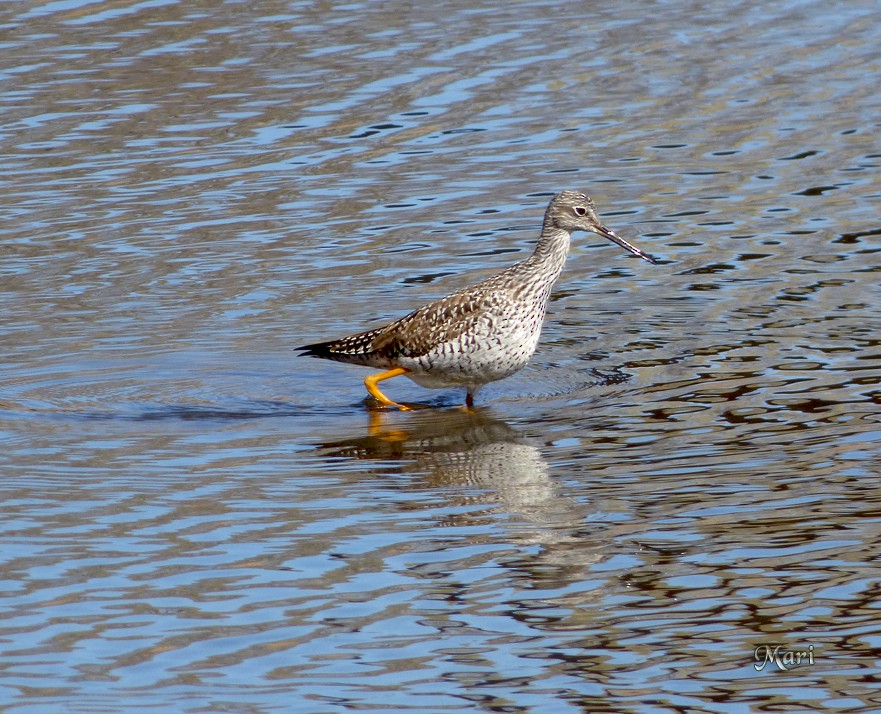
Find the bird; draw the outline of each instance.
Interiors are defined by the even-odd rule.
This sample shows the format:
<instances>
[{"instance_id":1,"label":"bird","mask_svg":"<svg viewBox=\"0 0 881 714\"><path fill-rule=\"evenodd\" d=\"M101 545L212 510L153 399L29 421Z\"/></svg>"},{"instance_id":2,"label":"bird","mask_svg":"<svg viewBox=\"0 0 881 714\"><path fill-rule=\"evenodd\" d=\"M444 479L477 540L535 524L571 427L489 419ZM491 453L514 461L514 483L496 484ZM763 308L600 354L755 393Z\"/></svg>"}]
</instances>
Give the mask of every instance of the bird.
<instances>
[{"instance_id":1,"label":"bird","mask_svg":"<svg viewBox=\"0 0 881 714\"><path fill-rule=\"evenodd\" d=\"M569 252L571 233L581 231L600 235L653 265L657 260L603 225L591 198L577 190L564 190L552 197L545 212L542 229L533 253L529 257L482 281L427 304L394 321L377 328L328 341L309 344L296 348L302 355L384 370L363 380L368 393L383 407L407 410L412 408L389 399L379 388L379 383L398 376L406 376L420 386L428 388L465 387L465 408L472 409L477 391L488 383L504 379L526 366L537 347L551 291L560 276Z\"/></svg>"}]
</instances>

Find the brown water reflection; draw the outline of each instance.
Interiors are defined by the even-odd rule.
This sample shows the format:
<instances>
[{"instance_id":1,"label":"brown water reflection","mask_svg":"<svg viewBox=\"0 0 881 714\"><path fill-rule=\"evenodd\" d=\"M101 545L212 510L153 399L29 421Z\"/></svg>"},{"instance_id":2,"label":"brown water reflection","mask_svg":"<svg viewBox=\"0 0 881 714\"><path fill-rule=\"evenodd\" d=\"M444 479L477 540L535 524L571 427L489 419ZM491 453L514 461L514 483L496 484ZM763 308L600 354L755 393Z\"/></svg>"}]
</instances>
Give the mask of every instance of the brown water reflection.
<instances>
[{"instance_id":1,"label":"brown water reflection","mask_svg":"<svg viewBox=\"0 0 881 714\"><path fill-rule=\"evenodd\" d=\"M4 145L0 234L0 433L4 516L0 525L0 704L13 712L366 711L864 711L878 709L879 475L881 352L877 55L878 13L867 5L812 2L636 4L480 3L325 3L87 2L9 3L0 8L0 140ZM412 414L372 414L363 403L362 371L294 358L291 346L377 324L512 262L529 252L548 196L564 187L587 190L610 225L664 260L660 266L640 266L597 241L577 242L553 300L540 351L529 370L487 389L477 414L451 409L461 396L395 384L395 397L432 406ZM788 671L752 666L757 645L814 646L815 663Z\"/></svg>"}]
</instances>

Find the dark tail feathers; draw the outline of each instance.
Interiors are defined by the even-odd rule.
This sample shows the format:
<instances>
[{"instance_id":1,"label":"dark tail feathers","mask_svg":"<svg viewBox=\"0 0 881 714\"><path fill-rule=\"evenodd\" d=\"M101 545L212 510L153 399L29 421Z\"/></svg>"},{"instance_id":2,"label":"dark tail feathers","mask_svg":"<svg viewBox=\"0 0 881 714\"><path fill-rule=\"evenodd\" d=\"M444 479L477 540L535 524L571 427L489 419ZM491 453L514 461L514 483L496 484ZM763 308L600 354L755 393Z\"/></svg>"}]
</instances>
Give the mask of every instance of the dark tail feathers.
<instances>
[{"instance_id":1,"label":"dark tail feathers","mask_svg":"<svg viewBox=\"0 0 881 714\"><path fill-rule=\"evenodd\" d=\"M334 357L334 352L333 347L337 341L328 341L296 347L293 349L300 352L300 356L306 356L329 359Z\"/></svg>"},{"instance_id":2,"label":"dark tail feathers","mask_svg":"<svg viewBox=\"0 0 881 714\"><path fill-rule=\"evenodd\" d=\"M378 329L349 336L336 340L305 345L294 349L301 351L301 356L310 356L353 364L370 365L374 363L375 359L374 340L379 333Z\"/></svg>"}]
</instances>

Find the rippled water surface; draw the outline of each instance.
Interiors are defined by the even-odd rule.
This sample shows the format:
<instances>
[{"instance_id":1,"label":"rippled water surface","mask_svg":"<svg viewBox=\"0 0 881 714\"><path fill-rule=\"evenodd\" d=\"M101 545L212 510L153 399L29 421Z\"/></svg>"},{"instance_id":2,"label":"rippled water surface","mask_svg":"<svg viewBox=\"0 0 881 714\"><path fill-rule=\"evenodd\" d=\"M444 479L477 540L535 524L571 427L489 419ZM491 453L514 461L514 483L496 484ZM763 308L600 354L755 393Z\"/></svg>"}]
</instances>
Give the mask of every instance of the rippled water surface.
<instances>
[{"instance_id":1,"label":"rippled water surface","mask_svg":"<svg viewBox=\"0 0 881 714\"><path fill-rule=\"evenodd\" d=\"M0 137L3 143L0 238L0 422L3 516L0 526L0 704L5 712L560 712L870 711L881 708L881 486L881 280L880 15L872 2L654 3L150 2L7 2L0 7ZM295 357L290 348L374 326L529 254L549 196L564 187L589 191L607 223L661 260L653 267L596 238L577 234L535 358L526 371L482 391L474 414L457 408L463 395L387 381L389 396L431 406L412 412L377 412L364 400L363 369Z\"/></svg>"}]
</instances>

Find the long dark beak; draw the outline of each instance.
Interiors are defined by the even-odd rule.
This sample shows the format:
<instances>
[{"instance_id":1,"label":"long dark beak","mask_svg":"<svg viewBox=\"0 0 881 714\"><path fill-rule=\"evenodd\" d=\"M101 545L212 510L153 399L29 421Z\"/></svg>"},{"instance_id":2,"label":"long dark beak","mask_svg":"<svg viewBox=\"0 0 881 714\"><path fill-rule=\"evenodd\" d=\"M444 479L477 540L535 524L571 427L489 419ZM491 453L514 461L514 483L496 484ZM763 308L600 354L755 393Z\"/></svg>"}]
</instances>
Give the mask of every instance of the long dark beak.
<instances>
[{"instance_id":1,"label":"long dark beak","mask_svg":"<svg viewBox=\"0 0 881 714\"><path fill-rule=\"evenodd\" d=\"M599 235L606 238L627 250L631 253L653 264L659 263L655 258L636 247L619 236L610 229L603 225L596 226L595 232Z\"/></svg>"}]
</instances>

